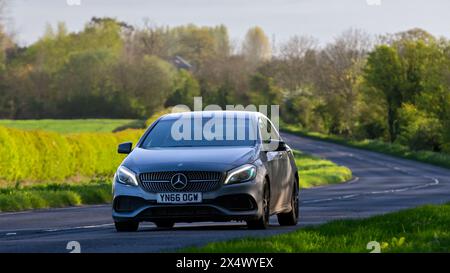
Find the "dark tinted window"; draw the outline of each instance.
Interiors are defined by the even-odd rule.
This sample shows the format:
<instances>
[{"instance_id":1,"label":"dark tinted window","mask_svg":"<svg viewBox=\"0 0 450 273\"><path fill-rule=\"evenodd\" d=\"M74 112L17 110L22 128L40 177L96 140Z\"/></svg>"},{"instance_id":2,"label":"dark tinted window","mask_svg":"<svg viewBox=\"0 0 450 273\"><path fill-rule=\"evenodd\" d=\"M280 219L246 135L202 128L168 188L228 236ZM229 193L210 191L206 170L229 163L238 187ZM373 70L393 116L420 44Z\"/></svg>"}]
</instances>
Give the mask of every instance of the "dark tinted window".
<instances>
[{"instance_id":1,"label":"dark tinted window","mask_svg":"<svg viewBox=\"0 0 450 273\"><path fill-rule=\"evenodd\" d=\"M141 146L142 148L185 147L216 146L253 146L256 144L257 136L256 124L249 117L216 117L189 118L160 120L149 133Z\"/></svg>"}]
</instances>

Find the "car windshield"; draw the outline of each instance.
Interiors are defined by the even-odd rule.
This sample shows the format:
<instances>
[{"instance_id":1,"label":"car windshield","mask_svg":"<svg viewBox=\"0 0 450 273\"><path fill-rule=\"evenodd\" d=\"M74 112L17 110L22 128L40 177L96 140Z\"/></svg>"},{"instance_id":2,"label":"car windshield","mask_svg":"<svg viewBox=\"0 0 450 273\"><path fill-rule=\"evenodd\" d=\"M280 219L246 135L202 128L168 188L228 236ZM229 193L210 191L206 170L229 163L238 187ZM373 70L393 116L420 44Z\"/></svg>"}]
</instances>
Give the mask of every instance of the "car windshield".
<instances>
[{"instance_id":1,"label":"car windshield","mask_svg":"<svg viewBox=\"0 0 450 273\"><path fill-rule=\"evenodd\" d=\"M257 139L257 127L255 122L247 116L242 117L214 116L212 117L190 117L163 119L158 122L151 130L146 137L141 147L147 149L153 148L176 147L198 147L221 146L255 146Z\"/></svg>"}]
</instances>

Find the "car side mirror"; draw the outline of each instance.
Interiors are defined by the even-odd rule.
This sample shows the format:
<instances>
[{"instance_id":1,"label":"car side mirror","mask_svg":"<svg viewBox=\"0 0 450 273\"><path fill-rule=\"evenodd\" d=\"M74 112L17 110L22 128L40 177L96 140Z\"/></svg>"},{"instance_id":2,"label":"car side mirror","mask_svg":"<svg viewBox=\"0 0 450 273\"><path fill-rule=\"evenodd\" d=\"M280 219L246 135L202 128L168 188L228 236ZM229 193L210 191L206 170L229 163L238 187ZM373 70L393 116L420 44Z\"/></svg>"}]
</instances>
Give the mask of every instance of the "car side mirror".
<instances>
[{"instance_id":1,"label":"car side mirror","mask_svg":"<svg viewBox=\"0 0 450 273\"><path fill-rule=\"evenodd\" d=\"M263 151L267 152L272 151L287 151L288 148L285 142L280 140L264 140L262 143Z\"/></svg>"},{"instance_id":2,"label":"car side mirror","mask_svg":"<svg viewBox=\"0 0 450 273\"><path fill-rule=\"evenodd\" d=\"M285 151L287 150L287 146L285 142L283 141L279 141L278 146L276 150L277 151Z\"/></svg>"},{"instance_id":3,"label":"car side mirror","mask_svg":"<svg viewBox=\"0 0 450 273\"><path fill-rule=\"evenodd\" d=\"M118 145L118 153L121 154L129 154L132 150L132 142L124 142L126 143L122 143Z\"/></svg>"}]
</instances>

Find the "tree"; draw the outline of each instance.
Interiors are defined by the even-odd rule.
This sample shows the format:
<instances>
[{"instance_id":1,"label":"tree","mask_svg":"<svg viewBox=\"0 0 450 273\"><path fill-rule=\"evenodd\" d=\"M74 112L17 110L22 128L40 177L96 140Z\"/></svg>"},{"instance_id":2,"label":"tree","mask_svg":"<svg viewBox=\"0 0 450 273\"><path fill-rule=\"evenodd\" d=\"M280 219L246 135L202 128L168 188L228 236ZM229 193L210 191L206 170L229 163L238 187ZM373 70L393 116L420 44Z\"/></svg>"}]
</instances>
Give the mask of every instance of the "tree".
<instances>
[{"instance_id":1,"label":"tree","mask_svg":"<svg viewBox=\"0 0 450 273\"><path fill-rule=\"evenodd\" d=\"M121 59L115 67L113 74L115 85L119 89L119 93L130 97L130 107L137 111L139 117L148 117L162 108L167 98L171 96L174 89L174 82L176 78L176 70L171 64L155 56L150 56L146 55L136 59L129 59L127 58Z\"/></svg>"},{"instance_id":2,"label":"tree","mask_svg":"<svg viewBox=\"0 0 450 273\"><path fill-rule=\"evenodd\" d=\"M318 47L318 42L314 38L305 36L294 36L285 43L280 46L280 54L281 60L272 72L276 74L277 82L283 87L290 91L294 92L306 85L310 85L314 71L314 68L316 64L316 54Z\"/></svg>"},{"instance_id":3,"label":"tree","mask_svg":"<svg viewBox=\"0 0 450 273\"><path fill-rule=\"evenodd\" d=\"M269 39L261 28L256 26L248 30L247 35L246 33L245 39L242 46L242 52L245 57L250 64L256 67L258 65L263 62L271 59L271 53L272 55Z\"/></svg>"},{"instance_id":4,"label":"tree","mask_svg":"<svg viewBox=\"0 0 450 273\"><path fill-rule=\"evenodd\" d=\"M117 62L117 57L107 50L102 49L79 52L71 54L69 59L57 74L57 79L54 84L55 88L55 100L60 104L59 111L59 116L70 117L110 116L114 117L122 115L126 116L129 112L122 111L125 109L130 110L125 108L114 99L116 94L117 88L114 84L110 69L115 66Z\"/></svg>"},{"instance_id":5,"label":"tree","mask_svg":"<svg viewBox=\"0 0 450 273\"><path fill-rule=\"evenodd\" d=\"M3 12L4 6L6 2L4 0L0 0L0 76L1 78L1 73L4 71L5 67L6 56L5 52L7 40L7 36L5 32L3 24L2 25L3 19ZM0 87L1 89L1 85Z\"/></svg>"},{"instance_id":6,"label":"tree","mask_svg":"<svg viewBox=\"0 0 450 273\"><path fill-rule=\"evenodd\" d=\"M191 73L185 70L179 70L174 85L175 85L174 90L172 94L165 103L165 107L175 106L179 104L183 104L193 109L194 96L195 97L200 95L200 87L198 82Z\"/></svg>"},{"instance_id":7,"label":"tree","mask_svg":"<svg viewBox=\"0 0 450 273\"><path fill-rule=\"evenodd\" d=\"M364 77L368 85L382 92L385 98L387 107L387 115L389 138L391 142L395 141L398 131L398 110L403 102L402 90L401 90L404 72L400 59L395 49L386 45L380 45L372 52L369 55L365 69Z\"/></svg>"},{"instance_id":8,"label":"tree","mask_svg":"<svg viewBox=\"0 0 450 273\"><path fill-rule=\"evenodd\" d=\"M251 99L251 103L257 106L262 105L267 105L270 110L270 105L279 105L281 102L282 94L281 89L277 87L274 83L273 79L265 76L259 73L252 76L250 83L251 90L249 95Z\"/></svg>"},{"instance_id":9,"label":"tree","mask_svg":"<svg viewBox=\"0 0 450 273\"><path fill-rule=\"evenodd\" d=\"M189 25L185 27L178 27L171 30L171 34L175 43L176 47L171 54L172 56L179 55L189 61L193 65L195 70L201 69L201 67L205 61L215 56L215 42L214 37L210 29L206 27L198 27L194 25Z\"/></svg>"},{"instance_id":10,"label":"tree","mask_svg":"<svg viewBox=\"0 0 450 273\"><path fill-rule=\"evenodd\" d=\"M328 130L329 133L351 136L355 128L359 114L360 98L359 85L361 78L361 73L366 57L371 45L371 40L369 36L362 31L355 29L349 29L336 38L334 42L327 44L317 57L317 66L313 73L312 78L317 89L318 95L322 97L324 104L322 110L327 111L330 118L330 122Z\"/></svg>"}]
</instances>

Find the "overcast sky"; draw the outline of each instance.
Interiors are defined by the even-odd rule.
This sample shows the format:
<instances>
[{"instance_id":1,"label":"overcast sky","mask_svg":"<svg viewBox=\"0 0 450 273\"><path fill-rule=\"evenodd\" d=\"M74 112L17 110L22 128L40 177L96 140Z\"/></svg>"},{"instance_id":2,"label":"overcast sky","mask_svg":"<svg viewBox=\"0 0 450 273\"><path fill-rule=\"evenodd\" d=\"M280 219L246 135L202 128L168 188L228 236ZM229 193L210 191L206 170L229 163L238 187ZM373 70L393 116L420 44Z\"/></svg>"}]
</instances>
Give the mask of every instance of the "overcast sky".
<instances>
[{"instance_id":1,"label":"overcast sky","mask_svg":"<svg viewBox=\"0 0 450 273\"><path fill-rule=\"evenodd\" d=\"M22 44L29 44L41 36L47 23L54 25L60 21L65 21L70 31L76 31L81 30L86 22L93 16L104 16L115 17L134 25L142 24L144 18L148 18L155 24L172 26L190 23L194 23L198 25L210 25L225 24L228 28L233 39L242 39L247 29L252 26L257 25L261 26L270 37L275 36L277 41L282 41L293 35L313 35L323 43L331 40L341 32L351 27L361 28L372 34L379 34L396 32L416 27L422 28L436 35L450 37L450 0L159 0L13 0L8 0L8 6L9 28L14 30L17 34L17 40ZM81 5L75 5L79 1Z\"/></svg>"}]
</instances>

